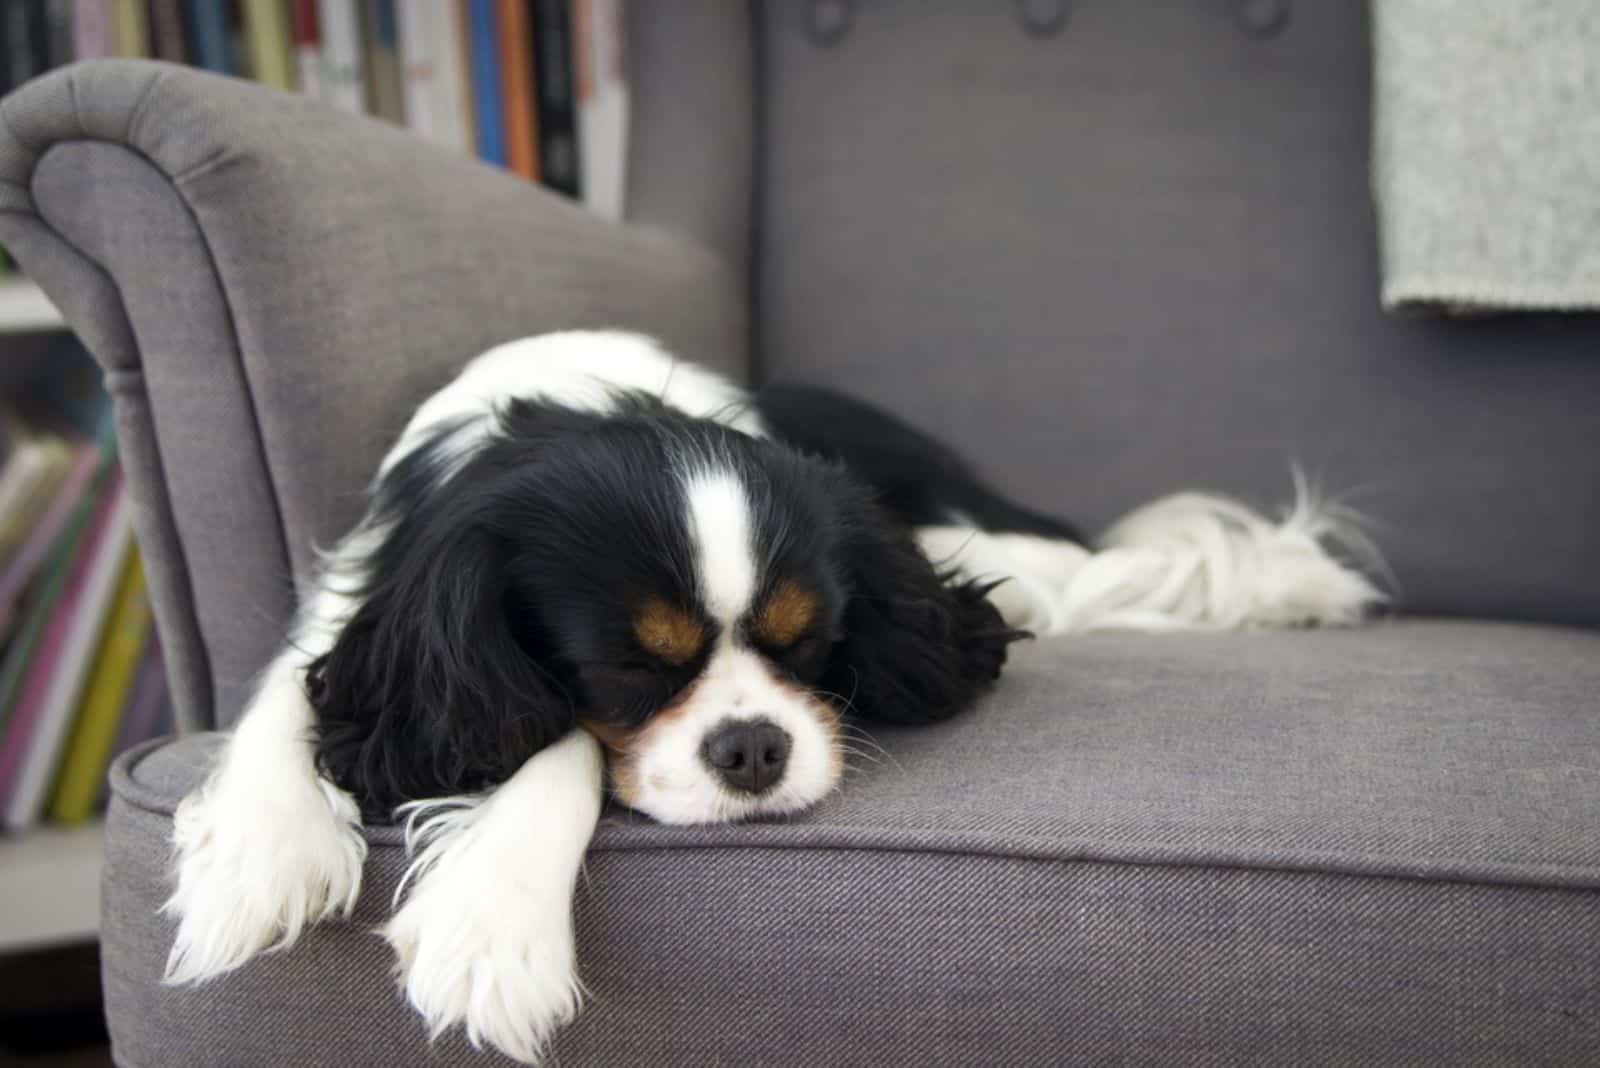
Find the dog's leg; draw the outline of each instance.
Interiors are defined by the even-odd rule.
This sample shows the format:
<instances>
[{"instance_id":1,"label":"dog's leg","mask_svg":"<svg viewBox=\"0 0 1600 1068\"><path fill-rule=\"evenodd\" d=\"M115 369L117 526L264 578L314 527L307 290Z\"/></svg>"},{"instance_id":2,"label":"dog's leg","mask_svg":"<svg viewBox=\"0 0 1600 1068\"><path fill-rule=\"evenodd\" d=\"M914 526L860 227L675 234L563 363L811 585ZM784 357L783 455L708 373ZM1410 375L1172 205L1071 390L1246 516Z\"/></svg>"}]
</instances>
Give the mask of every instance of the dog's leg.
<instances>
[{"instance_id":1,"label":"dog's leg","mask_svg":"<svg viewBox=\"0 0 1600 1068\"><path fill-rule=\"evenodd\" d=\"M396 953L405 993L435 1036L460 1022L474 1046L488 1044L525 1063L539 1060L556 1028L573 1018L582 997L575 962L572 898L582 860L597 822L603 795L603 761L600 746L588 733L576 729L528 760L512 777L489 794L412 803L408 838L419 850L396 895L405 900L383 932Z\"/></svg>"},{"instance_id":2,"label":"dog's leg","mask_svg":"<svg viewBox=\"0 0 1600 1068\"><path fill-rule=\"evenodd\" d=\"M165 972L169 983L200 981L230 971L265 949L290 946L305 927L333 914L349 915L358 895L366 849L355 799L318 774L313 751L313 712L305 688L305 666L328 648L352 602L360 568L378 535L364 526L342 542L289 643L266 670L253 697L208 780L180 804L175 817L176 889L163 908L179 922Z\"/></svg>"}]
</instances>

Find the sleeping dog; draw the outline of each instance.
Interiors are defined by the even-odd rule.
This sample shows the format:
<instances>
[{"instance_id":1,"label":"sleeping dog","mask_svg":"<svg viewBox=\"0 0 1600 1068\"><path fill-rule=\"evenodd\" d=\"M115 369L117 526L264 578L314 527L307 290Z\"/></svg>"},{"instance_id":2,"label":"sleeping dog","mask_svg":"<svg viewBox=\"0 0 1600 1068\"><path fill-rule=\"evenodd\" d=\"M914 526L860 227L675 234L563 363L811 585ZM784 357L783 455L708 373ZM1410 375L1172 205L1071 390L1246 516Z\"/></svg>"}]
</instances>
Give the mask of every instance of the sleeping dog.
<instances>
[{"instance_id":1,"label":"sleeping dog","mask_svg":"<svg viewBox=\"0 0 1600 1068\"><path fill-rule=\"evenodd\" d=\"M843 717L916 725L958 714L1000 673L1010 643L1030 632L1351 623L1380 599L1372 584L1327 549L1340 525L1306 495L1280 524L1223 498L1185 494L1140 509L1091 545L1064 522L1016 505L984 487L950 450L873 407L816 389L770 388L752 395L630 333L566 332L517 341L484 353L420 407L378 469L365 516L328 557L281 654L269 665L215 769L176 814L176 889L166 907L179 923L166 974L182 983L220 975L356 903L365 853L363 820L407 819L412 861L386 927L407 996L435 1034L460 1023L472 1041L532 1062L580 1004L571 909L574 883L608 788L618 801L665 823L725 821L800 812L836 788L843 769Z\"/></svg>"}]
</instances>

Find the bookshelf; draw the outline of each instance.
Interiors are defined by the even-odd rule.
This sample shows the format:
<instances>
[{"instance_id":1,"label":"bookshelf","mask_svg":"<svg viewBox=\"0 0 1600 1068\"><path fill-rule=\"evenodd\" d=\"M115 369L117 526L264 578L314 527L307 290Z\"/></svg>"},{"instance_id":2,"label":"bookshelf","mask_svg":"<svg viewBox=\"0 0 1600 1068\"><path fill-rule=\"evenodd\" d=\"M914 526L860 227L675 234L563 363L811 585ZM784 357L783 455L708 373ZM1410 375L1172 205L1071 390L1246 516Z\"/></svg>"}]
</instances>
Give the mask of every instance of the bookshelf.
<instances>
[{"instance_id":1,"label":"bookshelf","mask_svg":"<svg viewBox=\"0 0 1600 1068\"><path fill-rule=\"evenodd\" d=\"M25 834L0 838L0 903L0 955L57 944L85 941L97 936L99 924L99 874L104 852L104 829L100 823L77 827L43 827Z\"/></svg>"}]
</instances>

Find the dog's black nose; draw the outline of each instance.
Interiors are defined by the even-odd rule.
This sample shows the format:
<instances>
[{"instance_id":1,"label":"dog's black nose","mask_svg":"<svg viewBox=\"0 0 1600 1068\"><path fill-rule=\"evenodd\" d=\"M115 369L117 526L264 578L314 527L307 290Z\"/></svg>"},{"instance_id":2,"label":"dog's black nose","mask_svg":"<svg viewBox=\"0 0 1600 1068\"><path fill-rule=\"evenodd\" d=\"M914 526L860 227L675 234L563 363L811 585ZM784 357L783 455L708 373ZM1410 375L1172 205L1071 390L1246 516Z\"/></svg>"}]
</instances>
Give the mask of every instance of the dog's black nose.
<instances>
[{"instance_id":1,"label":"dog's black nose","mask_svg":"<svg viewBox=\"0 0 1600 1068\"><path fill-rule=\"evenodd\" d=\"M768 719L725 720L706 735L701 748L701 758L729 788L756 794L764 792L782 778L791 745L789 734Z\"/></svg>"}]
</instances>

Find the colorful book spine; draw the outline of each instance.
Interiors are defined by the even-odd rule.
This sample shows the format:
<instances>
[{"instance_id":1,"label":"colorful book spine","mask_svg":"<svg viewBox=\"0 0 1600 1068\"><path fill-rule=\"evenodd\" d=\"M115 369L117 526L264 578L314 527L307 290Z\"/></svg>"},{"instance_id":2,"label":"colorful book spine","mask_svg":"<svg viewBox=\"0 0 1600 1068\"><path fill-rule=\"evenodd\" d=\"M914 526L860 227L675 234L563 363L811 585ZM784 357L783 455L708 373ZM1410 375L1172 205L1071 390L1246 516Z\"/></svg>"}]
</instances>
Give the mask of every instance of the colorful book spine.
<instances>
[{"instance_id":1,"label":"colorful book spine","mask_svg":"<svg viewBox=\"0 0 1600 1068\"><path fill-rule=\"evenodd\" d=\"M161 715L168 696L165 666L157 633L152 627L146 647L141 656L140 667L119 725L111 756L112 760L135 745L154 737L159 733Z\"/></svg>"},{"instance_id":2,"label":"colorful book spine","mask_svg":"<svg viewBox=\"0 0 1600 1068\"><path fill-rule=\"evenodd\" d=\"M506 162L505 134L500 69L500 57L496 32L496 0L469 0L468 14L471 49L471 70L479 157L489 163L504 166Z\"/></svg>"},{"instance_id":3,"label":"colorful book spine","mask_svg":"<svg viewBox=\"0 0 1600 1068\"><path fill-rule=\"evenodd\" d=\"M73 10L72 28L74 57L79 60L109 57L114 53L111 26L110 0L76 0Z\"/></svg>"},{"instance_id":4,"label":"colorful book spine","mask_svg":"<svg viewBox=\"0 0 1600 1068\"><path fill-rule=\"evenodd\" d=\"M405 119L401 66L396 15L393 0L365 0L363 7L367 96L373 115L403 126Z\"/></svg>"},{"instance_id":5,"label":"colorful book spine","mask_svg":"<svg viewBox=\"0 0 1600 1068\"><path fill-rule=\"evenodd\" d=\"M405 120L413 132L441 146L467 155L473 152L469 118L470 109L468 88L465 79L458 20L460 9L457 3L442 3L437 0L398 0L396 13L402 64Z\"/></svg>"},{"instance_id":6,"label":"colorful book spine","mask_svg":"<svg viewBox=\"0 0 1600 1068\"><path fill-rule=\"evenodd\" d=\"M192 34L193 60L196 65L221 74L237 74L231 44L226 5L218 0L187 0L190 27Z\"/></svg>"},{"instance_id":7,"label":"colorful book spine","mask_svg":"<svg viewBox=\"0 0 1600 1068\"><path fill-rule=\"evenodd\" d=\"M76 447L71 464L51 503L29 532L27 537L0 576L0 633L9 633L23 593L82 500L103 460L103 451L95 445L84 444Z\"/></svg>"},{"instance_id":8,"label":"colorful book spine","mask_svg":"<svg viewBox=\"0 0 1600 1068\"><path fill-rule=\"evenodd\" d=\"M580 196L579 157L573 79L573 47L568 0L535 0L533 33L537 55L535 60L541 181L547 187L575 198Z\"/></svg>"},{"instance_id":9,"label":"colorful book spine","mask_svg":"<svg viewBox=\"0 0 1600 1068\"><path fill-rule=\"evenodd\" d=\"M183 14L183 0L150 0L149 11L152 54L159 59L176 63L187 63L189 58Z\"/></svg>"},{"instance_id":10,"label":"colorful book spine","mask_svg":"<svg viewBox=\"0 0 1600 1068\"><path fill-rule=\"evenodd\" d=\"M356 0L319 0L318 15L322 54L322 98L339 109L358 114L366 113L360 16Z\"/></svg>"},{"instance_id":11,"label":"colorful book spine","mask_svg":"<svg viewBox=\"0 0 1600 1068\"><path fill-rule=\"evenodd\" d=\"M246 36L249 46L252 78L263 84L285 90L293 90L296 86L293 52L288 14L280 0L246 0L245 15Z\"/></svg>"},{"instance_id":12,"label":"colorful book spine","mask_svg":"<svg viewBox=\"0 0 1600 1068\"><path fill-rule=\"evenodd\" d=\"M295 59L300 91L308 96L321 97L324 93L317 0L293 0L292 19Z\"/></svg>"},{"instance_id":13,"label":"colorful book spine","mask_svg":"<svg viewBox=\"0 0 1600 1068\"><path fill-rule=\"evenodd\" d=\"M112 11L113 38L115 54L122 58L147 58L151 55L149 13L145 0L114 0Z\"/></svg>"},{"instance_id":14,"label":"colorful book spine","mask_svg":"<svg viewBox=\"0 0 1600 1068\"><path fill-rule=\"evenodd\" d=\"M514 172L532 181L539 181L537 115L534 90L535 67L529 0L497 0L497 28L501 51L501 86L504 114L507 166Z\"/></svg>"},{"instance_id":15,"label":"colorful book spine","mask_svg":"<svg viewBox=\"0 0 1600 1068\"><path fill-rule=\"evenodd\" d=\"M61 823L81 823L92 815L122 715L127 704L151 626L151 612L139 554L130 546L124 557L121 577L114 594L103 634L91 662L81 700L75 714L56 783L50 794L49 817Z\"/></svg>"},{"instance_id":16,"label":"colorful book spine","mask_svg":"<svg viewBox=\"0 0 1600 1068\"><path fill-rule=\"evenodd\" d=\"M3 691L9 712L4 741L0 746L0 817L17 794L39 733L53 673L72 619L72 608L80 596L94 552L117 500L111 491L120 474L112 467L91 496L85 498L80 512L51 556L50 567L27 621L8 652ZM20 661L15 677L11 672L13 657Z\"/></svg>"}]
</instances>

